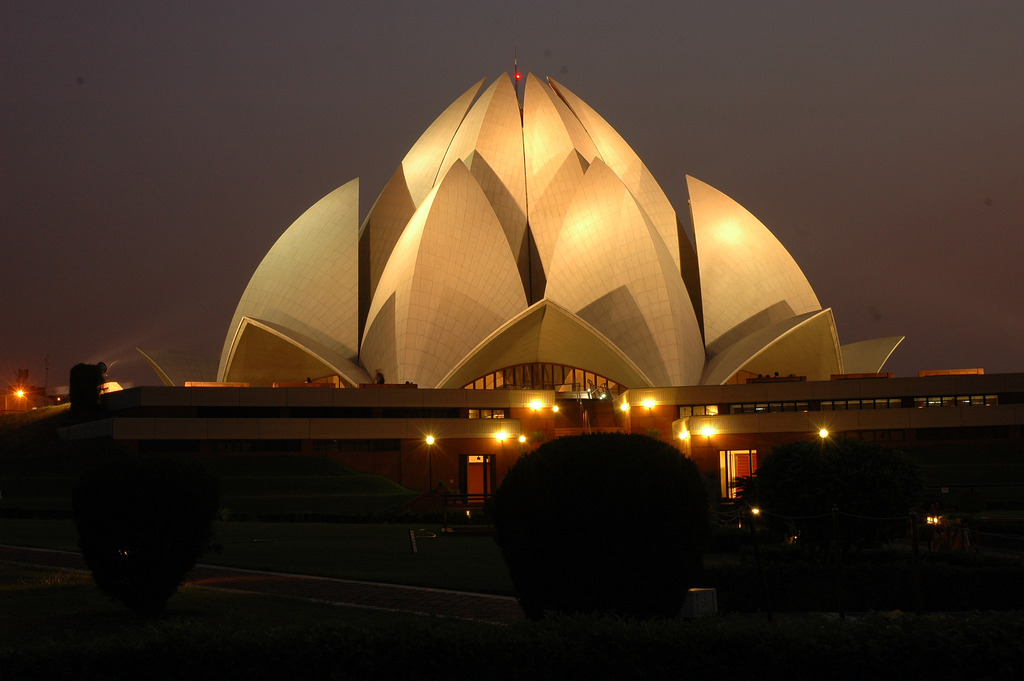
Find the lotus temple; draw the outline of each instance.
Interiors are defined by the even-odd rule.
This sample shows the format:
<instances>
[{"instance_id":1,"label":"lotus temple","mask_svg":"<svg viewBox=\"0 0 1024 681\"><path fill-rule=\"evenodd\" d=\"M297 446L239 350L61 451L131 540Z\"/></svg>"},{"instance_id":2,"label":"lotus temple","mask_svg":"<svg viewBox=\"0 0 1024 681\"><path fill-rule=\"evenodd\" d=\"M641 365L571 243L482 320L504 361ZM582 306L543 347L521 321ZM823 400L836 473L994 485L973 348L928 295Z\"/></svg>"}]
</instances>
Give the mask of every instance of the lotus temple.
<instances>
[{"instance_id":1,"label":"lotus temple","mask_svg":"<svg viewBox=\"0 0 1024 681\"><path fill-rule=\"evenodd\" d=\"M552 79L503 75L488 85L482 79L460 95L422 132L370 207L360 207L358 178L342 185L302 213L259 262L229 321L220 358L198 358L171 351L140 349L163 384L106 395L110 419L80 426L76 436L109 435L141 451L282 453L331 456L358 470L380 473L414 489L450 488L483 495L493 490L518 457L549 438L595 431L641 432L672 442L695 461L722 498L732 497L736 478L749 474L774 444L832 434L910 446L942 439L1024 439L1024 375L986 375L979 369L922 372L918 377L896 378L884 368L902 336L842 342L831 308L823 307L797 262L762 222L722 191L692 176L667 180L688 190L688 205L672 205L642 160L608 122L575 93Z\"/></svg>"}]
</instances>

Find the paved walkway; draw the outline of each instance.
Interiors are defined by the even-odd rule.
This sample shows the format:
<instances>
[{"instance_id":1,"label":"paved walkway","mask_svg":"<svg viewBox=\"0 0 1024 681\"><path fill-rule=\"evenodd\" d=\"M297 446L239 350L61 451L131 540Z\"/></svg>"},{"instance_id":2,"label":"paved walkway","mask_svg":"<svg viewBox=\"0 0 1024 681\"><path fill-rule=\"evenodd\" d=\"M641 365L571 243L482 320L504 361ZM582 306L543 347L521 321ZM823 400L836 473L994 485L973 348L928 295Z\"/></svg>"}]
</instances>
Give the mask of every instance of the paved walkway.
<instances>
[{"instance_id":1,"label":"paved walkway","mask_svg":"<svg viewBox=\"0 0 1024 681\"><path fill-rule=\"evenodd\" d=\"M199 564L191 572L185 584L239 592L274 595L350 606L499 623L508 623L522 620L524 616L516 600L510 597L435 589L239 569ZM88 570L82 556L77 553L0 545L0 561L61 569Z\"/></svg>"}]
</instances>

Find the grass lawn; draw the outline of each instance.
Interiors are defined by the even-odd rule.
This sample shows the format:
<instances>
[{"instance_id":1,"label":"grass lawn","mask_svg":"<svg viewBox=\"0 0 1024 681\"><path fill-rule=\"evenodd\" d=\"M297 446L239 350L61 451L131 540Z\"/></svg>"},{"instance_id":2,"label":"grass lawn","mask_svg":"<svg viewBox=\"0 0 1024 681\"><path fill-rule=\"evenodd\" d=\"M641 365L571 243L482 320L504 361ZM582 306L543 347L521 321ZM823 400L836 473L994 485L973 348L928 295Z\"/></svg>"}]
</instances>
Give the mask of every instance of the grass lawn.
<instances>
[{"instance_id":1,"label":"grass lawn","mask_svg":"<svg viewBox=\"0 0 1024 681\"><path fill-rule=\"evenodd\" d=\"M513 587L499 549L491 537L478 535L439 535L437 526L383 524L221 522L215 524L214 547L200 557L200 562L243 568L510 595ZM78 551L75 528L72 520L52 519L39 520L0 518L0 544ZM416 532L417 553L412 552L408 530Z\"/></svg>"}]
</instances>

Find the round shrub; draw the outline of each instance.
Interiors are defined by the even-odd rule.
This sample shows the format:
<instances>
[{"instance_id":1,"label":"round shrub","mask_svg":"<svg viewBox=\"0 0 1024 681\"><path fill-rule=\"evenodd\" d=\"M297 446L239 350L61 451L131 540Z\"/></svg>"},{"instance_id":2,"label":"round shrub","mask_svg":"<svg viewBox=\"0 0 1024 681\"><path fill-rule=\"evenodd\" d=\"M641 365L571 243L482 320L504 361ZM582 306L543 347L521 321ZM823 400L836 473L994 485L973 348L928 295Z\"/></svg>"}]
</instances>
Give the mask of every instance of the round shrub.
<instances>
[{"instance_id":1,"label":"round shrub","mask_svg":"<svg viewBox=\"0 0 1024 681\"><path fill-rule=\"evenodd\" d=\"M843 549L871 547L886 540L895 533L906 532L907 515L917 499L921 486L918 469L902 451L848 437L820 442L799 442L777 446L759 465L754 486L757 501L777 524L792 524L799 532L799 543L808 549L825 551L834 540L833 506L839 513L839 542Z\"/></svg>"},{"instance_id":2,"label":"round shrub","mask_svg":"<svg viewBox=\"0 0 1024 681\"><path fill-rule=\"evenodd\" d=\"M200 467L165 459L126 459L102 466L84 475L73 490L73 507L80 548L98 587L143 617L157 617L209 543L219 498L219 484Z\"/></svg>"},{"instance_id":3,"label":"round shrub","mask_svg":"<svg viewBox=\"0 0 1024 681\"><path fill-rule=\"evenodd\" d=\"M702 556L708 530L708 501L696 465L668 444L642 435L603 433L554 439L522 458L509 472L492 500L497 542L501 549L521 605L529 618L538 619L546 613L606 613L632 618L674 617L678 614L702 567Z\"/></svg>"}]
</instances>

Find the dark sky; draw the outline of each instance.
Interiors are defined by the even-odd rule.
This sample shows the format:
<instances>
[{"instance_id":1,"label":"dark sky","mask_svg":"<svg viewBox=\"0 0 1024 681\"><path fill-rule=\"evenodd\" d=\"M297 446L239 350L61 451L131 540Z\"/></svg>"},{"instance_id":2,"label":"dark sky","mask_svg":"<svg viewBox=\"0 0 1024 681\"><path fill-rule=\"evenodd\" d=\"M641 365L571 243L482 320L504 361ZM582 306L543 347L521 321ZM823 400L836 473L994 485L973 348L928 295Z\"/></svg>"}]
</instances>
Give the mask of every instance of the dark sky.
<instances>
[{"instance_id":1,"label":"dark sky","mask_svg":"<svg viewBox=\"0 0 1024 681\"><path fill-rule=\"evenodd\" d=\"M217 2L58 2L1 0L0 19L0 385L26 367L35 383L66 384L70 365L103 360L125 385L158 382L133 348L179 349L217 357L237 300L263 255L294 219L331 189L360 176L363 215L416 138L450 102L478 79L511 71L515 48L522 72L554 77L594 107L637 150L679 211L685 211L684 173L702 179L739 201L766 224L797 259L825 307L833 307L842 343L900 333L908 336L887 367L903 376L921 369L983 367L988 372L1024 371L1024 1L690 2L512 2Z\"/></svg>"}]
</instances>

